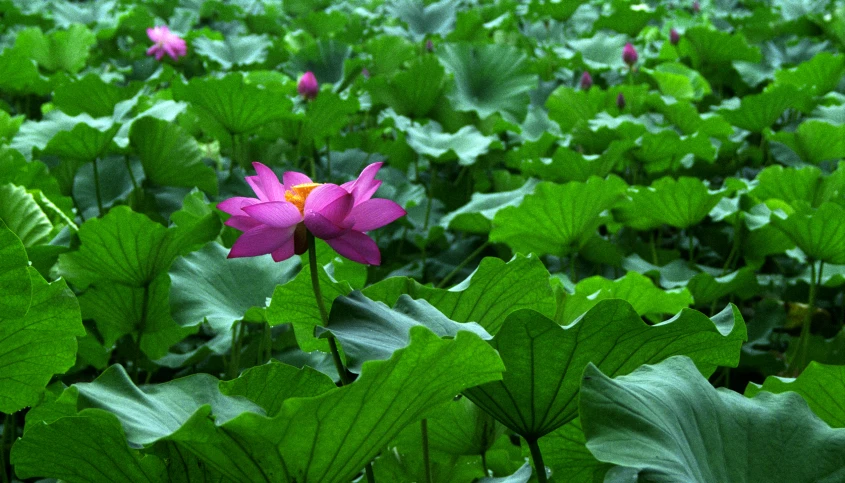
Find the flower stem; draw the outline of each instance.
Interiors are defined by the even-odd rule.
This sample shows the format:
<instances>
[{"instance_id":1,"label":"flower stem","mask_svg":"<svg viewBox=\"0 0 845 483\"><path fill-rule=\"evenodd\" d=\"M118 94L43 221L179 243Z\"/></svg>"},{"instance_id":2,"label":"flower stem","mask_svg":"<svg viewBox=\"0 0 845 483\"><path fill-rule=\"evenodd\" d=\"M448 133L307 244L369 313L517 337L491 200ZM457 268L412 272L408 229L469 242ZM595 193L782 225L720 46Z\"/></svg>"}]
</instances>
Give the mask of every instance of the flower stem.
<instances>
[{"instance_id":1,"label":"flower stem","mask_svg":"<svg viewBox=\"0 0 845 483\"><path fill-rule=\"evenodd\" d=\"M533 459L537 479L539 483L547 483L547 478L542 456L536 437L533 439L526 439Z\"/></svg>"},{"instance_id":2,"label":"flower stem","mask_svg":"<svg viewBox=\"0 0 845 483\"><path fill-rule=\"evenodd\" d=\"M328 313L325 306L320 288L318 267L316 253L316 242L312 233L307 232L307 241L309 257L309 266L311 275L312 287L321 317L324 326L328 326ZM343 364L335 338L332 334L329 334L328 340L334 364L340 378L341 386L347 385L351 382L347 371ZM368 462L365 468L365 472L368 483L375 483L374 473L372 467L372 463Z\"/></svg>"},{"instance_id":3,"label":"flower stem","mask_svg":"<svg viewBox=\"0 0 845 483\"><path fill-rule=\"evenodd\" d=\"M324 326L328 326L329 319L327 310L324 303L319 282L319 275L316 254L316 242L312 232L307 232L307 239L312 287L321 317ZM332 334L329 334L328 340L334 363L342 385L347 385L351 382L341 359L335 338Z\"/></svg>"},{"instance_id":4,"label":"flower stem","mask_svg":"<svg viewBox=\"0 0 845 483\"><path fill-rule=\"evenodd\" d=\"M422 444L423 456L423 461L425 473L425 479L426 483L432 483L432 479L430 462L429 445L428 430L427 423L427 419L423 419L421 422Z\"/></svg>"}]
</instances>

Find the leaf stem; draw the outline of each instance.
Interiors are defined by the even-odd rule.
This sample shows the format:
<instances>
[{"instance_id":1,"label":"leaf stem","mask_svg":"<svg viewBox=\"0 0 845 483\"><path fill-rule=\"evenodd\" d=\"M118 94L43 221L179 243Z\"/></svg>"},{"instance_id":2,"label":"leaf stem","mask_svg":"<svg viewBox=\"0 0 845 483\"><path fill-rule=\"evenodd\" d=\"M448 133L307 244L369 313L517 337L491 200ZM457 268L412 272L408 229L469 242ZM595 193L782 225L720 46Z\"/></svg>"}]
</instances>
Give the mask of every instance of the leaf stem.
<instances>
[{"instance_id":1,"label":"leaf stem","mask_svg":"<svg viewBox=\"0 0 845 483\"><path fill-rule=\"evenodd\" d=\"M142 355L141 340L146 328L146 322L148 307L149 284L144 284L143 289L142 296L141 317L137 325L138 335L136 339L133 365L134 381L136 384L140 384L140 373L141 375L140 363Z\"/></svg>"},{"instance_id":2,"label":"leaf stem","mask_svg":"<svg viewBox=\"0 0 845 483\"><path fill-rule=\"evenodd\" d=\"M488 463L487 465L486 454L486 450L482 450L481 455L480 453L481 458L481 462L482 468L484 472L485 477L489 477Z\"/></svg>"},{"instance_id":3,"label":"leaf stem","mask_svg":"<svg viewBox=\"0 0 845 483\"><path fill-rule=\"evenodd\" d=\"M458 273L471 261L474 259L490 245L489 239L487 240L469 255L448 274L436 285L436 288L442 288Z\"/></svg>"},{"instance_id":4,"label":"leaf stem","mask_svg":"<svg viewBox=\"0 0 845 483\"><path fill-rule=\"evenodd\" d=\"M820 262L819 267L817 280L815 265L815 260L810 259L810 269L811 273L810 282L810 287L807 311L798 341L799 347L789 371L796 375L806 366L809 349L809 342L813 315L815 310L816 299L818 286L821 282L823 272L824 262Z\"/></svg>"},{"instance_id":5,"label":"leaf stem","mask_svg":"<svg viewBox=\"0 0 845 483\"><path fill-rule=\"evenodd\" d=\"M547 483L547 478L542 456L538 443L536 438L528 439L526 438L532 457L538 482L541 483Z\"/></svg>"},{"instance_id":6,"label":"leaf stem","mask_svg":"<svg viewBox=\"0 0 845 483\"><path fill-rule=\"evenodd\" d=\"M100 217L103 215L103 207L102 198L100 190L100 184L98 168L97 158L94 158L93 163L93 171L95 188L96 200Z\"/></svg>"},{"instance_id":7,"label":"leaf stem","mask_svg":"<svg viewBox=\"0 0 845 483\"><path fill-rule=\"evenodd\" d=\"M124 156L125 163L134 191L138 191L139 186L138 185L136 178L132 170L131 165L129 158L129 156Z\"/></svg>"},{"instance_id":8,"label":"leaf stem","mask_svg":"<svg viewBox=\"0 0 845 483\"><path fill-rule=\"evenodd\" d=\"M10 433L12 425L11 422L14 416L11 414L5 414L3 428L2 437L0 447L0 469L2 469L2 483L9 483L9 476L11 465L7 464L6 453L7 442L10 438L14 442L15 435ZM7 437L11 434L11 438Z\"/></svg>"},{"instance_id":9,"label":"leaf stem","mask_svg":"<svg viewBox=\"0 0 845 483\"><path fill-rule=\"evenodd\" d=\"M427 423L427 419L423 419L421 422L422 444L423 456L423 461L425 473L425 479L426 483L432 483L432 479L430 462L429 445L428 430Z\"/></svg>"}]
</instances>

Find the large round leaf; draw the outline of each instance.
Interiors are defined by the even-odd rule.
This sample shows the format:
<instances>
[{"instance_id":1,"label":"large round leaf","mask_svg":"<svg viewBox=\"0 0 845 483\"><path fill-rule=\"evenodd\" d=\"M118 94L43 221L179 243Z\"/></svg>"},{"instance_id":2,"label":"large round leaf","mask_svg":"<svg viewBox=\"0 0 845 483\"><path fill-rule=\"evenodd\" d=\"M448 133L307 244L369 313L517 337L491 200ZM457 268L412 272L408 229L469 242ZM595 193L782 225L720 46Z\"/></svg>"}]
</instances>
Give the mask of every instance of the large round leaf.
<instances>
[{"instance_id":1,"label":"large round leaf","mask_svg":"<svg viewBox=\"0 0 845 483\"><path fill-rule=\"evenodd\" d=\"M628 302L620 300L607 300L599 303L576 322L565 328L528 308L512 313L490 344L497 349L508 369L502 380L473 388L463 392L473 401L515 432L530 440L539 438L575 418L577 414L577 398L582 370L589 362L596 361L610 374L622 374L630 372L644 363L655 362L676 354L691 355L704 373L711 373L717 366L738 364L740 346L746 338L745 326L736 307L730 306L711 320L699 312L687 309L671 320L654 326L646 325Z\"/></svg>"},{"instance_id":2,"label":"large round leaf","mask_svg":"<svg viewBox=\"0 0 845 483\"><path fill-rule=\"evenodd\" d=\"M734 392L715 389L698 371L692 361L684 357L674 357L660 364L642 367L630 375L612 379L590 364L584 372L580 403L580 412L588 448L599 460L629 468L623 471L617 468L605 477L605 482L656 481L692 481L704 483L760 483L776 481L833 483L845 480L845 429L832 429L813 414L801 397L793 393L777 395L763 393L750 400Z\"/></svg>"},{"instance_id":3,"label":"large round leaf","mask_svg":"<svg viewBox=\"0 0 845 483\"><path fill-rule=\"evenodd\" d=\"M833 202L822 203L817 209L801 209L793 213L784 219L776 214L771 217L771 223L783 232L810 258L838 265L845 264L845 208Z\"/></svg>"},{"instance_id":4,"label":"large round leaf","mask_svg":"<svg viewBox=\"0 0 845 483\"><path fill-rule=\"evenodd\" d=\"M529 72L527 58L522 52L504 44L485 44L481 45L459 44L449 44L439 47L438 54L441 60L449 71L454 74L455 86L448 95L455 109L462 111L476 111L481 118L485 118L497 112L514 122L521 122L526 116L529 99L529 91L537 87L537 77Z\"/></svg>"},{"instance_id":5,"label":"large round leaf","mask_svg":"<svg viewBox=\"0 0 845 483\"><path fill-rule=\"evenodd\" d=\"M494 217L490 240L494 242L503 242L509 245L514 251L523 253L550 254L561 256L576 251L587 242L601 222L600 215L622 198L626 185L620 178L613 176L606 179L592 178L585 183L571 182L564 185L549 183L539 183L533 193L525 196L522 204L501 209Z\"/></svg>"}]
</instances>

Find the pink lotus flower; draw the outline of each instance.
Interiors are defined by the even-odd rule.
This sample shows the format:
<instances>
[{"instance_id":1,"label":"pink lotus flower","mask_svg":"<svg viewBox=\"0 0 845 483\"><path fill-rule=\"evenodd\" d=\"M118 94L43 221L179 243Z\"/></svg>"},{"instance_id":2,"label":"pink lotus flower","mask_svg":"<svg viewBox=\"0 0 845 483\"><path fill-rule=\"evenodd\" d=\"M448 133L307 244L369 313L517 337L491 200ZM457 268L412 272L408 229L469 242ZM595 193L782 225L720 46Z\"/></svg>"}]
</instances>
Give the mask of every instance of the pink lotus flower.
<instances>
[{"instance_id":1,"label":"pink lotus flower","mask_svg":"<svg viewBox=\"0 0 845 483\"><path fill-rule=\"evenodd\" d=\"M169 55L174 60L178 60L179 57L185 56L187 52L186 41L170 31L167 26L155 26L157 27L147 29L148 38L155 43L146 51L147 55L154 55L157 60L161 60L165 54Z\"/></svg>"},{"instance_id":2,"label":"pink lotus flower","mask_svg":"<svg viewBox=\"0 0 845 483\"><path fill-rule=\"evenodd\" d=\"M589 72L585 71L582 75L580 81L580 88L583 90L588 90L592 87L593 83L593 80Z\"/></svg>"},{"instance_id":3,"label":"pink lotus flower","mask_svg":"<svg viewBox=\"0 0 845 483\"><path fill-rule=\"evenodd\" d=\"M307 71L298 79L297 90L300 95L309 100L315 99L319 91L318 81L312 71Z\"/></svg>"},{"instance_id":4,"label":"pink lotus flower","mask_svg":"<svg viewBox=\"0 0 845 483\"><path fill-rule=\"evenodd\" d=\"M672 45L677 45L680 39L680 36L676 29L672 28L670 31L670 41Z\"/></svg>"},{"instance_id":5,"label":"pink lotus flower","mask_svg":"<svg viewBox=\"0 0 845 483\"><path fill-rule=\"evenodd\" d=\"M638 58L638 54L634 46L630 43L626 43L623 49L622 57L624 62L629 66L633 66L637 62Z\"/></svg>"},{"instance_id":6,"label":"pink lotus flower","mask_svg":"<svg viewBox=\"0 0 845 483\"><path fill-rule=\"evenodd\" d=\"M219 203L217 208L232 215L225 224L244 232L231 248L228 258L249 257L269 254L278 262L307 251L306 231L323 240L342 256L362 264L379 265L381 261L378 245L365 232L382 227L405 215L406 211L393 201L385 199L371 199L381 184L375 177L383 162L375 163L366 167L357 179L340 185L315 183L306 175L290 171L284 173L282 183L272 170L263 164L254 162L257 175L246 178L258 198L234 197Z\"/></svg>"}]
</instances>

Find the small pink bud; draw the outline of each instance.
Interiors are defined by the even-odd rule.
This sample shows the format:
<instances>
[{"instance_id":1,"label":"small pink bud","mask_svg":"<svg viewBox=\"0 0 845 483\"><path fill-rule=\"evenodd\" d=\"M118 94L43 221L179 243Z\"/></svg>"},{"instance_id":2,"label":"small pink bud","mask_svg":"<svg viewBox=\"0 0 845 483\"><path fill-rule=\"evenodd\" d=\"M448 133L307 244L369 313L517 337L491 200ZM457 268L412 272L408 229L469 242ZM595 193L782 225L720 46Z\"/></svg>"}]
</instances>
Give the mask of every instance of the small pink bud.
<instances>
[{"instance_id":1,"label":"small pink bud","mask_svg":"<svg viewBox=\"0 0 845 483\"><path fill-rule=\"evenodd\" d=\"M369 79L371 74L367 68L362 68L361 74L364 79Z\"/></svg>"},{"instance_id":2,"label":"small pink bud","mask_svg":"<svg viewBox=\"0 0 845 483\"><path fill-rule=\"evenodd\" d=\"M430 39L428 39L425 44L425 47L428 52L433 52L434 48L434 45L432 40Z\"/></svg>"},{"instance_id":3,"label":"small pink bud","mask_svg":"<svg viewBox=\"0 0 845 483\"><path fill-rule=\"evenodd\" d=\"M306 99L310 100L315 99L319 91L319 86L316 78L312 71L307 71L298 79L297 89L298 93Z\"/></svg>"},{"instance_id":4,"label":"small pink bud","mask_svg":"<svg viewBox=\"0 0 845 483\"><path fill-rule=\"evenodd\" d=\"M700 4L698 0L694 0L692 6L693 10L695 13L699 13L701 9L701 8Z\"/></svg>"},{"instance_id":5,"label":"small pink bud","mask_svg":"<svg viewBox=\"0 0 845 483\"><path fill-rule=\"evenodd\" d=\"M630 43L626 43L623 49L622 57L624 62L629 66L633 66L637 62L638 58L638 54L634 46Z\"/></svg>"},{"instance_id":6,"label":"small pink bud","mask_svg":"<svg viewBox=\"0 0 845 483\"><path fill-rule=\"evenodd\" d=\"M580 81L580 86L582 90L588 90L592 87L593 83L593 80L589 72L585 71L582 75Z\"/></svg>"},{"instance_id":7,"label":"small pink bud","mask_svg":"<svg viewBox=\"0 0 845 483\"><path fill-rule=\"evenodd\" d=\"M617 97L616 102L617 107L621 110L625 109L626 103L626 102L624 94L620 92Z\"/></svg>"},{"instance_id":8,"label":"small pink bud","mask_svg":"<svg viewBox=\"0 0 845 483\"><path fill-rule=\"evenodd\" d=\"M676 29L672 28L670 31L670 41L672 45L677 45L680 39L680 36Z\"/></svg>"}]
</instances>

